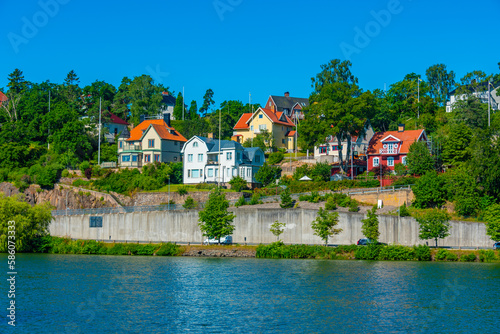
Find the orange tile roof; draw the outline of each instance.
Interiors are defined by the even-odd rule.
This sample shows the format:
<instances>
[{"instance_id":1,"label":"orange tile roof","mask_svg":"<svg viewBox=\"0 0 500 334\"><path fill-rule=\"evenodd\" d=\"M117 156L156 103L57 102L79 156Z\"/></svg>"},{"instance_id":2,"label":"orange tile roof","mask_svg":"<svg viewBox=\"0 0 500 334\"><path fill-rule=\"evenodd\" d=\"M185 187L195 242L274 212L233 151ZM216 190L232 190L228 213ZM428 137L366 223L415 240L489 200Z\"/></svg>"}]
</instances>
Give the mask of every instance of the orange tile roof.
<instances>
[{"instance_id":1,"label":"orange tile roof","mask_svg":"<svg viewBox=\"0 0 500 334\"><path fill-rule=\"evenodd\" d=\"M293 127L295 127L295 124L285 115L286 122L278 120L284 112L278 112L275 114L272 109L258 108L260 109L270 118L273 123L281 124Z\"/></svg>"},{"instance_id":2,"label":"orange tile roof","mask_svg":"<svg viewBox=\"0 0 500 334\"><path fill-rule=\"evenodd\" d=\"M252 116L254 114L250 113L244 113L240 118L236 124L233 129L248 129L249 127L249 125L247 123L248 121Z\"/></svg>"},{"instance_id":3,"label":"orange tile roof","mask_svg":"<svg viewBox=\"0 0 500 334\"><path fill-rule=\"evenodd\" d=\"M401 145L399 149L399 153L407 154L409 152L409 148L411 144L417 141L425 130L423 128L418 130L407 130L402 132L396 131L391 131L381 132L375 133L370 142L367 154L379 154L379 149L383 148L382 140L391 141L386 139L389 135L402 141ZM423 138L426 140L426 137Z\"/></svg>"},{"instance_id":4,"label":"orange tile roof","mask_svg":"<svg viewBox=\"0 0 500 334\"><path fill-rule=\"evenodd\" d=\"M293 131L289 131L287 135L288 137L295 136L296 132L295 130Z\"/></svg>"},{"instance_id":5,"label":"orange tile roof","mask_svg":"<svg viewBox=\"0 0 500 334\"><path fill-rule=\"evenodd\" d=\"M163 139L173 140L186 142L187 141L178 131L171 127L170 128L162 118L157 120L146 120L141 123L130 131L130 138L126 141L138 141L142 138L143 134L149 127L152 124L159 136ZM170 134L169 129L174 131L176 135Z\"/></svg>"}]
</instances>

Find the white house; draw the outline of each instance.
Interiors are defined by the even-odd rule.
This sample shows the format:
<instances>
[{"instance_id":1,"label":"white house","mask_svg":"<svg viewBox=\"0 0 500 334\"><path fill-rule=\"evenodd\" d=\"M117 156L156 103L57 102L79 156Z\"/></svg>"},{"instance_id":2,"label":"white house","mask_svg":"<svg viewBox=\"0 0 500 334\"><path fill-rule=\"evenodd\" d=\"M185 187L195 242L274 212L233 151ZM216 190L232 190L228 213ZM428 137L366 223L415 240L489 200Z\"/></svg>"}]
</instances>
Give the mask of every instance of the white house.
<instances>
[{"instance_id":1,"label":"white house","mask_svg":"<svg viewBox=\"0 0 500 334\"><path fill-rule=\"evenodd\" d=\"M457 94L457 89L453 90L450 94L450 100L446 104L446 112L453 112L454 105L457 101L461 101L466 100L469 96L473 96L479 99L483 103L487 104L489 99L490 105L492 110L500 110L500 92L498 88L493 87L493 85L490 85L490 90L488 93L488 83L478 84L476 90L471 87L467 87L466 89L468 93Z\"/></svg>"},{"instance_id":2,"label":"white house","mask_svg":"<svg viewBox=\"0 0 500 334\"><path fill-rule=\"evenodd\" d=\"M163 105L161 109L160 110L160 117L164 117L165 114L169 114L171 120L175 120L173 113L176 102L176 98L166 91L162 92L162 101Z\"/></svg>"},{"instance_id":3,"label":"white house","mask_svg":"<svg viewBox=\"0 0 500 334\"><path fill-rule=\"evenodd\" d=\"M342 141L341 145L339 147L337 138L334 136L330 136L324 144L314 147L314 157L317 161L324 162L339 162L339 152L342 151L344 159L350 159L349 157L345 157L347 153L347 140ZM367 122L364 130L364 134L360 136L351 136L351 151L355 157L364 156L368 148L370 140L371 140L374 134L374 131L371 125Z\"/></svg>"},{"instance_id":4,"label":"white house","mask_svg":"<svg viewBox=\"0 0 500 334\"><path fill-rule=\"evenodd\" d=\"M232 178L239 175L249 183L256 183L255 175L263 164L265 159L263 151L259 148L245 148L237 142L226 140L221 140L210 138L194 136L185 143L181 152L183 156L183 184L210 183L214 183L218 182L225 183L229 182ZM221 173L219 172L220 167Z\"/></svg>"}]
</instances>

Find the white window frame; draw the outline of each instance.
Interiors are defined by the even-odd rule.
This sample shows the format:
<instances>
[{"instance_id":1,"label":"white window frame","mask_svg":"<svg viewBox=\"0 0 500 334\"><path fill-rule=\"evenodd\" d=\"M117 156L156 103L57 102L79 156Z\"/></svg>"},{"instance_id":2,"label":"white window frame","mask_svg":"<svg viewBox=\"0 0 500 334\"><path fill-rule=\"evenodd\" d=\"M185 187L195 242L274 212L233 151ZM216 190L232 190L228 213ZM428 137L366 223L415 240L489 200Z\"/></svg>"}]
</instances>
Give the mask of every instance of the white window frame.
<instances>
[{"instance_id":1,"label":"white window frame","mask_svg":"<svg viewBox=\"0 0 500 334\"><path fill-rule=\"evenodd\" d=\"M380 164L380 158L376 157L374 157L373 160L373 167L378 167Z\"/></svg>"},{"instance_id":2,"label":"white window frame","mask_svg":"<svg viewBox=\"0 0 500 334\"><path fill-rule=\"evenodd\" d=\"M195 141L193 144L193 147L198 147L198 142Z\"/></svg>"},{"instance_id":3,"label":"white window frame","mask_svg":"<svg viewBox=\"0 0 500 334\"><path fill-rule=\"evenodd\" d=\"M199 154L198 155L198 162L203 162L203 154L201 153Z\"/></svg>"},{"instance_id":4,"label":"white window frame","mask_svg":"<svg viewBox=\"0 0 500 334\"><path fill-rule=\"evenodd\" d=\"M232 152L226 152L226 160L232 160Z\"/></svg>"},{"instance_id":5,"label":"white window frame","mask_svg":"<svg viewBox=\"0 0 500 334\"><path fill-rule=\"evenodd\" d=\"M207 177L213 177L214 175L213 168L209 168L207 172Z\"/></svg>"},{"instance_id":6,"label":"white window frame","mask_svg":"<svg viewBox=\"0 0 500 334\"><path fill-rule=\"evenodd\" d=\"M387 164L388 166L393 167L394 165L394 157L388 157L387 160Z\"/></svg>"},{"instance_id":7,"label":"white window frame","mask_svg":"<svg viewBox=\"0 0 500 334\"><path fill-rule=\"evenodd\" d=\"M402 163L403 165L407 165L407 156L403 156L402 159Z\"/></svg>"},{"instance_id":8,"label":"white window frame","mask_svg":"<svg viewBox=\"0 0 500 334\"><path fill-rule=\"evenodd\" d=\"M263 131L261 130L267 130L267 125L265 124L260 124L259 126L259 130Z\"/></svg>"}]
</instances>

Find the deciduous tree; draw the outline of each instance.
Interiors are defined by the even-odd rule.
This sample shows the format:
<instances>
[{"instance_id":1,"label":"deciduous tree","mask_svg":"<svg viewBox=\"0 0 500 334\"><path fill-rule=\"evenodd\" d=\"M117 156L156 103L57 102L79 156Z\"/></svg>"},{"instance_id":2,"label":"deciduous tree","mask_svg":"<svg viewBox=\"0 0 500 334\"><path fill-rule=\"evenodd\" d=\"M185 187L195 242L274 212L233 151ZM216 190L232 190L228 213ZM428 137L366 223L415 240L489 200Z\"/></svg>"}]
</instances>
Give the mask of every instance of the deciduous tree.
<instances>
[{"instance_id":1,"label":"deciduous tree","mask_svg":"<svg viewBox=\"0 0 500 334\"><path fill-rule=\"evenodd\" d=\"M449 231L450 227L449 221L451 217L445 210L434 209L416 217L416 219L420 226L419 238L423 240L434 239L437 248L438 243L438 239L444 238L450 235Z\"/></svg>"},{"instance_id":2,"label":"deciduous tree","mask_svg":"<svg viewBox=\"0 0 500 334\"><path fill-rule=\"evenodd\" d=\"M377 213L376 215L377 206L373 206L372 209L367 212L367 218L361 220L362 224L362 231L363 235L373 241L377 241L380 235L379 228L379 223Z\"/></svg>"},{"instance_id":3,"label":"deciduous tree","mask_svg":"<svg viewBox=\"0 0 500 334\"><path fill-rule=\"evenodd\" d=\"M314 231L314 235L319 236L324 242L326 247L328 243L328 238L331 236L336 235L342 232L342 229L338 228L334 228L339 224L338 213L336 212L330 212L321 208L318 210L317 218L312 222L311 226Z\"/></svg>"},{"instance_id":4,"label":"deciduous tree","mask_svg":"<svg viewBox=\"0 0 500 334\"><path fill-rule=\"evenodd\" d=\"M236 227L232 223L236 216L228 211L229 203L219 187L210 193L208 201L206 202L204 210L199 212L199 226L204 236L218 239L220 245L220 238L227 235L231 235Z\"/></svg>"}]
</instances>

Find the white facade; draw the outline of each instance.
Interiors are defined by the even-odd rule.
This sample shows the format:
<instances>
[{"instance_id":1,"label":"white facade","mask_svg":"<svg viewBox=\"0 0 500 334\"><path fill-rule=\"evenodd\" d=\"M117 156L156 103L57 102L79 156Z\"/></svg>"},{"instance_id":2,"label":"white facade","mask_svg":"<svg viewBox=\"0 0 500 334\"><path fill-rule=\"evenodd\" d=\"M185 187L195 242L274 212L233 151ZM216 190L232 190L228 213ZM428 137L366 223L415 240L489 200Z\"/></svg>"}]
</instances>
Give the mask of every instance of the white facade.
<instances>
[{"instance_id":1,"label":"white facade","mask_svg":"<svg viewBox=\"0 0 500 334\"><path fill-rule=\"evenodd\" d=\"M220 152L219 149L219 140L209 139L202 137L194 136L185 143L181 152L183 156L183 184L211 183L227 183L234 177L239 175L249 183L256 183L255 175L264 162L264 152L259 148L243 148L240 143L224 140L220 141Z\"/></svg>"},{"instance_id":2,"label":"white facade","mask_svg":"<svg viewBox=\"0 0 500 334\"><path fill-rule=\"evenodd\" d=\"M469 94L465 94L451 95L450 100L446 104L446 112L452 112L456 102L461 101L467 100L468 97L471 96L478 98L482 103L488 104L488 100L490 102L491 110L500 110L500 96L500 92L496 89L491 89L490 94L488 94L488 90L484 91L472 92Z\"/></svg>"},{"instance_id":3,"label":"white facade","mask_svg":"<svg viewBox=\"0 0 500 334\"><path fill-rule=\"evenodd\" d=\"M349 157L346 157L347 151L347 141L343 141L340 148L336 137L333 137L324 144L314 147L314 158L319 161L335 162L339 162L339 152L342 151L343 159L349 159ZM370 141L374 134L374 131L371 125L367 125L365 128L365 135L351 138L351 151L354 155L358 155L365 154L368 147Z\"/></svg>"}]
</instances>

